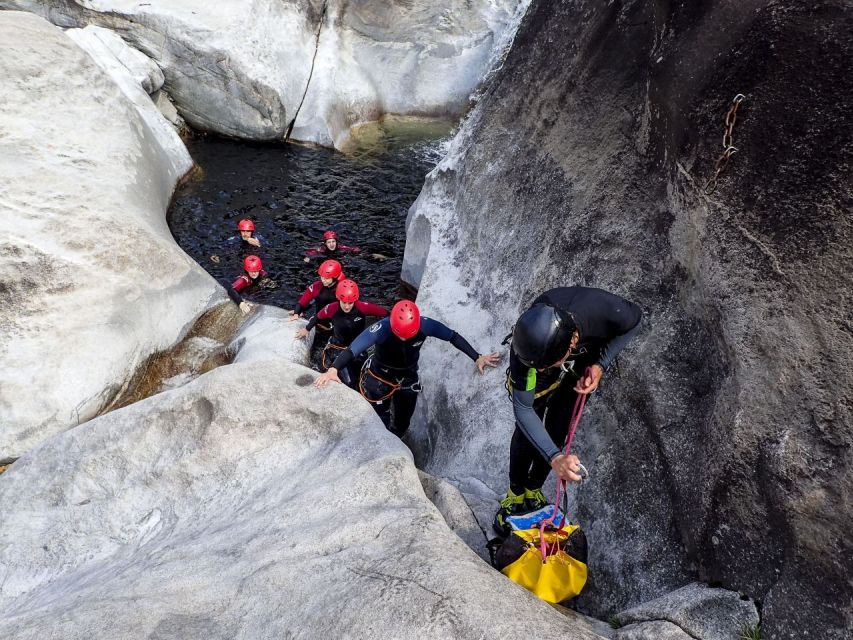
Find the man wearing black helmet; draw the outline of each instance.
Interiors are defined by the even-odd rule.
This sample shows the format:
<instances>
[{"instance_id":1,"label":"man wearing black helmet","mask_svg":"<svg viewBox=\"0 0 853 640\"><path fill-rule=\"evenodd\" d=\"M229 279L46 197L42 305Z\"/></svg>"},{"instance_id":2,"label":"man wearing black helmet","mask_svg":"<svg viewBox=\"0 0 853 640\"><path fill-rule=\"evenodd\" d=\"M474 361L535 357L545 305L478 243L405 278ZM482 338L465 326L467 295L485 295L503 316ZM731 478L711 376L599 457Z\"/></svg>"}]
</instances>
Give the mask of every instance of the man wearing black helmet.
<instances>
[{"instance_id":1,"label":"man wearing black helmet","mask_svg":"<svg viewBox=\"0 0 853 640\"><path fill-rule=\"evenodd\" d=\"M581 287L561 287L542 293L519 318L513 329L507 389L511 395L516 424L510 447L509 488L495 517L494 527L498 532L508 533L507 516L540 508L548 504L540 489L551 470L566 481L579 481L580 460L574 455L564 455L561 451L577 394L589 394L596 390L603 375L616 356L639 330L641 311L637 305L600 289Z\"/></svg>"}]
</instances>

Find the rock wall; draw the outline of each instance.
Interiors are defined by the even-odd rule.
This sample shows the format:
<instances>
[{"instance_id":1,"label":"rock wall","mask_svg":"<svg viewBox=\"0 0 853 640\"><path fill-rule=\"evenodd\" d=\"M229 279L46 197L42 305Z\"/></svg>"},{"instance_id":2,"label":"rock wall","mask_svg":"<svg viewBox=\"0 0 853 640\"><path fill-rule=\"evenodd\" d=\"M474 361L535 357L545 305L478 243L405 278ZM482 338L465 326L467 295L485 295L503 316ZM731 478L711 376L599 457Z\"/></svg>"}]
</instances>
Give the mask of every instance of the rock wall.
<instances>
[{"instance_id":1,"label":"rock wall","mask_svg":"<svg viewBox=\"0 0 853 640\"><path fill-rule=\"evenodd\" d=\"M193 166L185 147L126 68L105 55L97 63L63 31L31 13L1 11L0 20L0 200L0 459L18 456L55 433L91 418L118 395L139 364L153 353L171 346L211 302L223 295L216 283L173 242L164 214L176 182Z\"/></svg>"},{"instance_id":2,"label":"rock wall","mask_svg":"<svg viewBox=\"0 0 853 640\"><path fill-rule=\"evenodd\" d=\"M853 13L848 2L591 2L532 2L503 66L410 212L404 277L420 288L418 300L426 312L461 330L482 351L497 347L520 312L545 288L572 283L605 288L638 302L645 311L644 329L620 359L621 376L611 371L582 423L576 449L589 466L593 477L579 492L576 514L590 536L592 581L582 606L603 616L699 578L746 593L762 603L764 638L846 638L853 634L850 581L853 477L851 459L853 389L851 301L853 286L851 79ZM421 363L425 389L410 441L427 472L451 478L465 491L486 524L505 486L512 411L497 376L472 383L467 363L444 345L428 345ZM735 153L713 192L707 192L731 99L745 93L734 129Z\"/></svg>"},{"instance_id":3,"label":"rock wall","mask_svg":"<svg viewBox=\"0 0 853 640\"><path fill-rule=\"evenodd\" d=\"M468 98L505 49L529 0L444 0L439 3L413 3L405 1L351 2L344 0L229 0L212 3L205 0L155 0L145 3L126 0L92 3L34 0L4 0L0 7L31 10L64 27L95 24L111 29L158 63L165 75L167 89L187 122L196 128L242 138L261 140L283 139L289 132L296 139L340 148L346 144L351 126L378 119L385 114L446 117L458 117L468 108Z\"/></svg>"},{"instance_id":4,"label":"rock wall","mask_svg":"<svg viewBox=\"0 0 853 640\"><path fill-rule=\"evenodd\" d=\"M239 336L236 362L209 372L189 384L120 409L56 437L18 460L0 479L0 627L9 639L142 637L149 638L401 638L504 639L510 637L598 639L594 624L574 612L559 612L499 575L467 548L425 496L409 451L385 429L369 405L341 385L319 391L310 385L317 374L282 357L300 355L293 338L296 326L274 313L251 322ZM270 352L270 345L293 345Z\"/></svg>"}]
</instances>

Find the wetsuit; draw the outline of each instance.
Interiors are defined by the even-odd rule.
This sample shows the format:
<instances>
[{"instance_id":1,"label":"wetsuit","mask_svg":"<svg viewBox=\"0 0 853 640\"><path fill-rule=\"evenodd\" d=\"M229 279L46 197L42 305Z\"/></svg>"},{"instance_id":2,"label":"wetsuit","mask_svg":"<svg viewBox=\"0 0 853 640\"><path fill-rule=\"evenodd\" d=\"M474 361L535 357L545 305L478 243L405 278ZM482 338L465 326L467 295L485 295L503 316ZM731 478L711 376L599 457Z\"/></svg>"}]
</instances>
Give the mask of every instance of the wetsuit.
<instances>
[{"instance_id":1,"label":"wetsuit","mask_svg":"<svg viewBox=\"0 0 853 640\"><path fill-rule=\"evenodd\" d=\"M242 239L241 235L237 234L226 239L225 244L230 248L234 248L239 249L241 256L245 257L247 255L260 255L260 252L266 247L267 243L266 239L262 235L255 233L251 236L260 242L260 247L257 247Z\"/></svg>"},{"instance_id":2,"label":"wetsuit","mask_svg":"<svg viewBox=\"0 0 853 640\"><path fill-rule=\"evenodd\" d=\"M323 351L322 366L322 371L326 371L337 355L351 344L356 337L363 332L366 326L366 316L372 316L381 318L388 316L388 310L380 306L359 300L355 302L352 310L348 313L341 308L339 302L332 303L322 308L314 317L310 319L306 327L310 331L320 321L330 321L332 326L332 335ZM353 359L345 369L340 370L340 378L349 386L355 388L357 384L360 370L364 360L363 355Z\"/></svg>"},{"instance_id":3,"label":"wetsuit","mask_svg":"<svg viewBox=\"0 0 853 640\"><path fill-rule=\"evenodd\" d=\"M358 247L352 247L338 243L335 250L330 250L325 244L319 247L308 248L305 252L305 256L311 259L318 259L327 260L332 259L340 261L343 254L353 254L360 253L361 249Z\"/></svg>"},{"instance_id":4,"label":"wetsuit","mask_svg":"<svg viewBox=\"0 0 853 640\"><path fill-rule=\"evenodd\" d=\"M338 282L337 280L333 281L332 285L328 287L324 286L321 280L317 280L307 288L295 306L293 311L297 314L302 314L309 306L314 305L314 313L326 306L336 301L336 297L335 293ZM326 321L318 323L316 322L312 325L315 330L315 336L311 346L312 351L326 344L332 331L331 322Z\"/></svg>"},{"instance_id":5,"label":"wetsuit","mask_svg":"<svg viewBox=\"0 0 853 640\"><path fill-rule=\"evenodd\" d=\"M550 461L560 453L567 434L568 425L577 395L574 386L590 365L599 364L606 371L623 347L636 335L640 327L641 311L638 306L615 295L599 289L582 287L564 287L550 290L539 296L533 304L546 303L566 311L573 317L579 331L579 343L564 366L567 371L552 367L541 372L528 367L511 351L508 383L511 393L516 424L510 447L510 487L515 494L541 488L551 469Z\"/></svg>"},{"instance_id":6,"label":"wetsuit","mask_svg":"<svg viewBox=\"0 0 853 640\"><path fill-rule=\"evenodd\" d=\"M229 285L225 287L230 299L237 304L243 303L243 296L240 294L245 291L248 292L259 284L269 274L263 269L259 274L257 278L253 279L246 274L241 275Z\"/></svg>"},{"instance_id":7,"label":"wetsuit","mask_svg":"<svg viewBox=\"0 0 853 640\"><path fill-rule=\"evenodd\" d=\"M360 387L365 398L370 402L388 429L401 438L408 428L414 411L420 386L418 375L418 365L420 350L427 337L435 337L449 342L476 362L480 355L462 336L438 321L422 316L420 322L420 330L413 338L404 341L392 333L389 319L385 318L374 324L358 336L336 359L332 366L339 371L345 369L353 359L367 352L370 347L375 345L375 351L367 360L361 372ZM394 427L390 427L392 403L394 411Z\"/></svg>"}]
</instances>

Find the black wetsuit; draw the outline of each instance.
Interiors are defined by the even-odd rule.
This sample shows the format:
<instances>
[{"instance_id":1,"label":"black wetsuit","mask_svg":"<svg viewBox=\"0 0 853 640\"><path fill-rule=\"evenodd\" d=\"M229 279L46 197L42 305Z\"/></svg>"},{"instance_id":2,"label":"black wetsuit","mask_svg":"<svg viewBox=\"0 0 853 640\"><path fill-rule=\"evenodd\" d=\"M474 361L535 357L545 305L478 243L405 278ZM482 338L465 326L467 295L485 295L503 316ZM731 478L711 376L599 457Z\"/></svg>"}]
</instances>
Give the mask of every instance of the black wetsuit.
<instances>
[{"instance_id":1,"label":"black wetsuit","mask_svg":"<svg viewBox=\"0 0 853 640\"><path fill-rule=\"evenodd\" d=\"M307 311L309 306L314 305L312 316L328 305L336 301L336 288L338 283L336 279L330 286L324 286L321 280L317 280L307 288L295 306L293 310L297 315ZM315 335L311 347L312 352L326 345L332 330L331 323L327 321L315 322Z\"/></svg>"},{"instance_id":2,"label":"black wetsuit","mask_svg":"<svg viewBox=\"0 0 853 640\"><path fill-rule=\"evenodd\" d=\"M577 395L573 388L588 366L599 364L606 371L618 353L639 331L642 312L636 304L600 289L581 287L564 287L550 290L540 295L533 304L546 303L570 313L578 327L579 342L565 366L566 373L559 368L552 368L539 372L524 365L512 350L510 356L509 380L516 424L510 447L510 487L516 495L527 489L540 489L551 470L550 461L560 453L567 434L569 422Z\"/></svg>"},{"instance_id":3,"label":"black wetsuit","mask_svg":"<svg viewBox=\"0 0 853 640\"><path fill-rule=\"evenodd\" d=\"M418 375L418 364L421 348L427 337L434 337L447 341L475 361L480 356L463 337L442 323L426 317L421 317L420 330L413 338L404 341L392 333L389 318L384 318L359 335L353 343L336 358L333 367L339 371L345 368L353 358L359 356L375 345L375 351L367 360L361 372L361 386L363 394L371 403L387 428L401 438L408 428L414 411L420 386ZM394 411L394 427L390 427L392 403ZM383 380L399 386L396 391Z\"/></svg>"},{"instance_id":4,"label":"black wetsuit","mask_svg":"<svg viewBox=\"0 0 853 640\"><path fill-rule=\"evenodd\" d=\"M267 240L261 234L253 233L252 237L256 239L260 242L260 246L258 247L244 240L240 234L229 237L225 242L226 246L230 249L236 250L241 257L245 257L249 255L257 255L263 258L263 252L267 245Z\"/></svg>"},{"instance_id":5,"label":"black wetsuit","mask_svg":"<svg viewBox=\"0 0 853 640\"><path fill-rule=\"evenodd\" d=\"M349 346L365 329L367 316L384 317L388 315L388 310L378 305L359 300L355 302L350 312L345 312L338 301L325 306L313 317L309 321L305 328L309 331L314 328L319 321L326 323L331 322L332 328L332 334L324 348L321 366L322 371L327 370L338 354ZM339 371L339 376L344 383L353 388L357 387L360 369L364 361L364 354L357 358L353 358L346 368Z\"/></svg>"}]
</instances>

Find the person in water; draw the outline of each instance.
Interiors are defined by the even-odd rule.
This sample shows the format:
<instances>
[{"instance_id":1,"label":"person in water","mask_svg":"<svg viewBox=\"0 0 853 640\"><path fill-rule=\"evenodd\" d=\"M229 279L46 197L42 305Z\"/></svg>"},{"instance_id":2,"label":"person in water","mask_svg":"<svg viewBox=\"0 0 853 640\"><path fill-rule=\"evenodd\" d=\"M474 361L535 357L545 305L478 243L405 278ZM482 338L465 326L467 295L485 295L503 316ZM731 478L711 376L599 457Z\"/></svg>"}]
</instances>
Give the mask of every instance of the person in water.
<instances>
[{"instance_id":1,"label":"person in water","mask_svg":"<svg viewBox=\"0 0 853 640\"><path fill-rule=\"evenodd\" d=\"M290 314L291 321L301 318L306 311L313 306L313 316L321 309L336 300L336 288L338 281L344 278L341 264L335 260L327 260L320 265L318 270L319 280L308 286ZM331 321L314 323L315 337L311 347L312 352L321 345L325 345L332 332Z\"/></svg>"},{"instance_id":2,"label":"person in water","mask_svg":"<svg viewBox=\"0 0 853 640\"><path fill-rule=\"evenodd\" d=\"M336 291L337 302L330 303L324 307L309 321L307 325L296 333L296 338L305 338L318 322L331 322L332 334L323 350L321 369L326 371L339 353L349 347L355 338L365 330L367 316L382 318L388 316L388 310L381 306L359 300L359 287L352 279L344 279L337 284ZM354 388L359 378L359 372L364 361L364 356L354 357L347 366L339 371L339 377L347 385Z\"/></svg>"},{"instance_id":3,"label":"person in water","mask_svg":"<svg viewBox=\"0 0 853 640\"><path fill-rule=\"evenodd\" d=\"M266 242L265 238L259 234L255 234L255 226L252 220L248 219L241 219L237 226L238 234L230 237L226 240L226 244L230 246L238 246L245 251L256 253Z\"/></svg>"},{"instance_id":4,"label":"person in water","mask_svg":"<svg viewBox=\"0 0 853 640\"><path fill-rule=\"evenodd\" d=\"M245 291L247 293L256 288L268 274L263 268L262 260L257 255L248 255L243 262L244 272L226 288L229 297L237 304L244 315L250 312L253 307L251 303L245 301L242 295Z\"/></svg>"},{"instance_id":5,"label":"person in water","mask_svg":"<svg viewBox=\"0 0 853 640\"><path fill-rule=\"evenodd\" d=\"M578 394L590 394L596 390L605 372L622 349L639 332L642 312L636 304L600 289L575 286L550 289L535 299L531 307L521 315L513 328L507 385L512 401L516 427L510 443L509 486L494 520L494 530L507 535L509 528L506 517L543 508L548 502L540 491L550 471L567 482L580 480L580 459L574 454L566 455L560 450L567 436L570 418Z\"/></svg>"},{"instance_id":6,"label":"person in water","mask_svg":"<svg viewBox=\"0 0 853 640\"><path fill-rule=\"evenodd\" d=\"M439 321L421 315L414 301L402 300L393 306L390 317L382 319L361 333L350 346L339 354L330 368L315 380L315 386L322 387L331 381L341 382L338 372L347 368L352 360L365 354L370 347L375 347L375 351L366 361L361 371L359 388L363 396L370 402L385 425L392 433L402 438L408 428L415 408L420 385L418 374L418 364L421 348L428 337L435 337L449 342L473 360L479 373L483 374L487 368L495 368L499 361L498 353L480 354L460 335ZM393 427L390 421L393 404Z\"/></svg>"},{"instance_id":7,"label":"person in water","mask_svg":"<svg viewBox=\"0 0 853 640\"><path fill-rule=\"evenodd\" d=\"M305 251L305 255L304 262L309 262L313 259L319 258L324 259L335 259L340 260L341 256L345 254L357 254L362 250L358 247L352 247L345 245L339 243L338 234L332 230L327 230L323 235L323 246L310 248Z\"/></svg>"}]
</instances>

